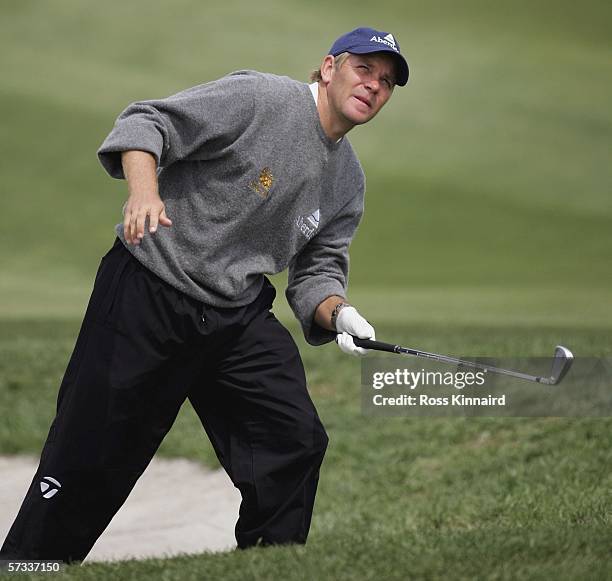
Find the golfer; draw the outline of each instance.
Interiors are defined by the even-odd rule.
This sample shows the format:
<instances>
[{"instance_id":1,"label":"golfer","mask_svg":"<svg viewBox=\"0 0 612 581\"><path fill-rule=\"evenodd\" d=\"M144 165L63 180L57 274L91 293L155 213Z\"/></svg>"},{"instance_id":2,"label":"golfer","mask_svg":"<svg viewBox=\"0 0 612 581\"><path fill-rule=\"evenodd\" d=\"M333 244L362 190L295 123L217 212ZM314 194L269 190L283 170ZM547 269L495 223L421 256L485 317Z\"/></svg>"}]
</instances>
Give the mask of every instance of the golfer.
<instances>
[{"instance_id":1,"label":"golfer","mask_svg":"<svg viewBox=\"0 0 612 581\"><path fill-rule=\"evenodd\" d=\"M164 99L133 103L120 115L97 155L110 176L127 180L129 194L115 244L101 261L83 324L59 391L57 409L36 474L0 553L2 559L57 559L69 562L84 559L143 473L187 398L193 404L221 463L243 497L235 530L238 547L305 542L309 531L318 477L328 438L308 393L303 366L295 342L271 312L275 291L265 275L288 270L287 299L310 345L320 345L336 339L342 351L363 356L366 352L354 345L351 336L374 338L374 328L346 301L349 245L362 215L365 184L363 170L345 134L372 119L391 97L395 85L406 85L409 69L392 34L361 27L338 38L308 85L285 77L243 70Z\"/></svg>"}]
</instances>

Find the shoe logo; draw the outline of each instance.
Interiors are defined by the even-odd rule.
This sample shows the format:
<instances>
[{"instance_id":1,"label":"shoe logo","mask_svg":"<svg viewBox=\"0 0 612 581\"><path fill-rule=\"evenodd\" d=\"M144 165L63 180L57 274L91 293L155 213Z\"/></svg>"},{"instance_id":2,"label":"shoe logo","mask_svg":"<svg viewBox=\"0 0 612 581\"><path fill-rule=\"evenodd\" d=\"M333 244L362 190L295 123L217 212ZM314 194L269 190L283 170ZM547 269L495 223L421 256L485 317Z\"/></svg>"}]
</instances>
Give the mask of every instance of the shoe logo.
<instances>
[{"instance_id":1,"label":"shoe logo","mask_svg":"<svg viewBox=\"0 0 612 581\"><path fill-rule=\"evenodd\" d=\"M302 234L309 240L315 235L318 229L320 221L320 209L317 209L314 211L305 218L301 216L298 217L296 221L296 225Z\"/></svg>"},{"instance_id":2,"label":"shoe logo","mask_svg":"<svg viewBox=\"0 0 612 581\"><path fill-rule=\"evenodd\" d=\"M374 42L387 45L396 52L400 52L396 46L396 42L392 34L387 34L384 38L374 35L370 40L370 42Z\"/></svg>"},{"instance_id":3,"label":"shoe logo","mask_svg":"<svg viewBox=\"0 0 612 581\"><path fill-rule=\"evenodd\" d=\"M267 198L270 190L273 184L274 177L270 168L265 166L261 171L257 182L254 180L249 183L249 187L262 198Z\"/></svg>"},{"instance_id":4,"label":"shoe logo","mask_svg":"<svg viewBox=\"0 0 612 581\"><path fill-rule=\"evenodd\" d=\"M44 476L40 483L40 488L44 499L48 499L52 498L58 492L62 485L55 478L48 476Z\"/></svg>"}]
</instances>

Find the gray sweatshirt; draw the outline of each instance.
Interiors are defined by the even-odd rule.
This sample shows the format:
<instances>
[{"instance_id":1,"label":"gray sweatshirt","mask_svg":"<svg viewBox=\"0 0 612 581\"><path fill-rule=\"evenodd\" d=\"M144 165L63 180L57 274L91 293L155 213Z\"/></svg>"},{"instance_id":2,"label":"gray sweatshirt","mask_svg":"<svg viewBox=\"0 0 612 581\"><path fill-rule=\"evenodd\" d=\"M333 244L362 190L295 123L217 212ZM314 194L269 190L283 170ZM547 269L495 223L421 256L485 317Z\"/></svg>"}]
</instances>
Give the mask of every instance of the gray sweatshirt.
<instances>
[{"instance_id":1,"label":"gray sweatshirt","mask_svg":"<svg viewBox=\"0 0 612 581\"><path fill-rule=\"evenodd\" d=\"M152 153L157 161L160 196L173 223L169 228L160 226L154 235L145 234L139 246L125 244L122 223L115 230L131 253L146 267L180 291L203 302L218 307L237 307L253 301L261 290L265 274L275 274L289 268L286 296L310 344L317 345L333 340L334 334L319 327L312 319L317 305L330 295L346 296L349 260L348 248L362 214L365 180L360 164L347 138L334 143L325 135L309 86L289 78L250 71L239 71L164 99L132 103L118 118L114 127L98 151L99 160L111 177L124 178L121 162L121 151L140 150Z\"/></svg>"}]
</instances>

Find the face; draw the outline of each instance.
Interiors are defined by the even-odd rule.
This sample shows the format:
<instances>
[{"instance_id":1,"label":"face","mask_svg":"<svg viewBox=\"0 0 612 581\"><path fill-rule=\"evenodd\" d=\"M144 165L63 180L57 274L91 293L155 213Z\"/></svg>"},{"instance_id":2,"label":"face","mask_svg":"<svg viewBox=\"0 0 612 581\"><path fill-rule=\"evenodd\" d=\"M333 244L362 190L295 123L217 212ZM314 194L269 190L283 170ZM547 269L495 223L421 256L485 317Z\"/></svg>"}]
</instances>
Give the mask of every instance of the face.
<instances>
[{"instance_id":1,"label":"face","mask_svg":"<svg viewBox=\"0 0 612 581\"><path fill-rule=\"evenodd\" d=\"M395 82L395 64L392 56L384 53L372 53L364 55L350 54L339 68L333 66L333 57L329 56L325 59L321 72L323 81L327 83L327 92L331 115L336 117L336 121L347 126L347 131L354 126L368 122L376 115L388 100L392 94Z\"/></svg>"}]
</instances>

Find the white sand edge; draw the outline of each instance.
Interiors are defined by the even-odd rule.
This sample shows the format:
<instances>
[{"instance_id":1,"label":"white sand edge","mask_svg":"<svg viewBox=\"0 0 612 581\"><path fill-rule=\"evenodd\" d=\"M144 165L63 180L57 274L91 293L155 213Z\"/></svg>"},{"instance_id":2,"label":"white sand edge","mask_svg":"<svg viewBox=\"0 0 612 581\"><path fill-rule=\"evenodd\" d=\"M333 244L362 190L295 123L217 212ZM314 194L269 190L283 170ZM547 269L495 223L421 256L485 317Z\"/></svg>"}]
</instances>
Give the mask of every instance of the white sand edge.
<instances>
[{"instance_id":1,"label":"white sand edge","mask_svg":"<svg viewBox=\"0 0 612 581\"><path fill-rule=\"evenodd\" d=\"M240 495L223 470L210 470L195 462L182 459L161 459L155 458L140 479L126 502L95 545L87 558L86 562L120 560L132 558L164 557L178 554L228 550L235 547L234 528L240 502ZM31 457L16 456L10 457L0 457L0 543L6 537L37 467L37 460Z\"/></svg>"}]
</instances>

